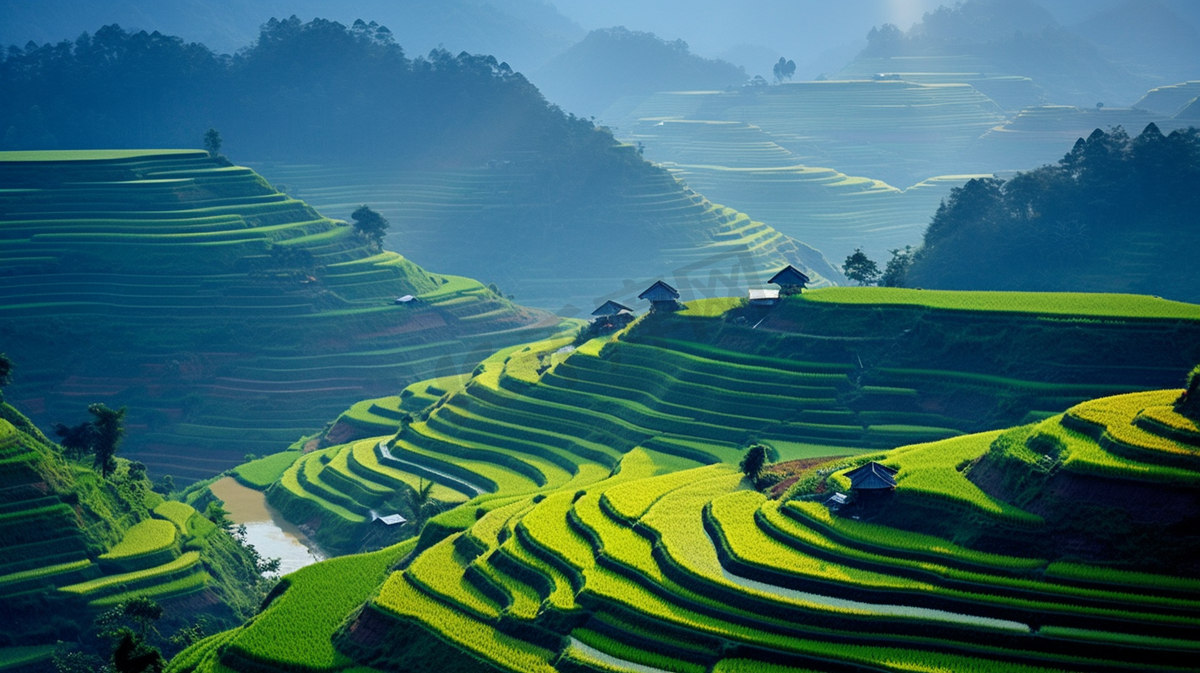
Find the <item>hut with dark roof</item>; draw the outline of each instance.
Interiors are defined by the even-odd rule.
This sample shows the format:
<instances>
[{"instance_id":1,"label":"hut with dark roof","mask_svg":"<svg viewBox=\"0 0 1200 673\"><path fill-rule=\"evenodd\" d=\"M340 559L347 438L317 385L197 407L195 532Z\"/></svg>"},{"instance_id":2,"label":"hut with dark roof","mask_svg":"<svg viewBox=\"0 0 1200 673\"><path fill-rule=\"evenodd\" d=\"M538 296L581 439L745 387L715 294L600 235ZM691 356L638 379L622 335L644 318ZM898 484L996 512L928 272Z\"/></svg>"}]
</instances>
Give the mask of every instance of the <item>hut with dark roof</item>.
<instances>
[{"instance_id":1,"label":"hut with dark roof","mask_svg":"<svg viewBox=\"0 0 1200 673\"><path fill-rule=\"evenodd\" d=\"M780 286L780 295L787 296L801 293L810 279L808 276L789 264L772 277L768 282Z\"/></svg>"},{"instance_id":2,"label":"hut with dark roof","mask_svg":"<svg viewBox=\"0 0 1200 673\"><path fill-rule=\"evenodd\" d=\"M896 486L895 475L898 471L876 462L870 462L844 474L851 481L851 491L855 493L861 493L865 491L875 492L892 491Z\"/></svg>"},{"instance_id":3,"label":"hut with dark roof","mask_svg":"<svg viewBox=\"0 0 1200 673\"><path fill-rule=\"evenodd\" d=\"M640 299L646 300L651 302L651 311L657 312L662 311L673 311L678 310L679 306L678 300L680 293L671 286L660 280L656 282L637 297Z\"/></svg>"},{"instance_id":4,"label":"hut with dark roof","mask_svg":"<svg viewBox=\"0 0 1200 673\"><path fill-rule=\"evenodd\" d=\"M609 328L627 325L633 318L632 309L610 299L590 314L595 317L593 321L593 325L598 328Z\"/></svg>"}]
</instances>

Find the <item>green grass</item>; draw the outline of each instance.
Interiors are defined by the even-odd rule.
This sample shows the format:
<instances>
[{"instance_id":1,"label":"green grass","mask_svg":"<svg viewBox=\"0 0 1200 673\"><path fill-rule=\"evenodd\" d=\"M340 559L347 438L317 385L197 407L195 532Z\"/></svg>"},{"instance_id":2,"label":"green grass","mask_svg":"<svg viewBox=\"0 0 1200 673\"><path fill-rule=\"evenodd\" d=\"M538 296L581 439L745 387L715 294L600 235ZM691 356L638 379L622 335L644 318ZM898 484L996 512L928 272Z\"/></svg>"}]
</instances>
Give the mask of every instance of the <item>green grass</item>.
<instances>
[{"instance_id":1,"label":"green grass","mask_svg":"<svg viewBox=\"0 0 1200 673\"><path fill-rule=\"evenodd\" d=\"M100 556L101 560L123 560L152 554L166 550L174 545L178 536L178 531L175 525L170 521L154 519L150 519L141 522L127 530L121 541L106 553Z\"/></svg>"},{"instance_id":2,"label":"green grass","mask_svg":"<svg viewBox=\"0 0 1200 673\"><path fill-rule=\"evenodd\" d=\"M61 591L85 596L97 593L106 594L105 590L137 584L152 584L163 578L174 578L195 568L200 561L200 554L194 550L183 554L169 563L139 571L114 575L110 575L86 582L60 587Z\"/></svg>"},{"instance_id":3,"label":"green grass","mask_svg":"<svg viewBox=\"0 0 1200 673\"><path fill-rule=\"evenodd\" d=\"M405 574L397 572L391 575L373 604L378 607L409 622L427 629L443 641L489 661L493 661L509 670L525 673L554 673L551 663L554 653L495 630L491 625L482 623L422 593L406 580Z\"/></svg>"},{"instance_id":4,"label":"green grass","mask_svg":"<svg viewBox=\"0 0 1200 673\"><path fill-rule=\"evenodd\" d=\"M744 300L740 298L712 298L694 300L684 303L685 309L678 315L710 318L722 315L728 311L744 304Z\"/></svg>"},{"instance_id":5,"label":"green grass","mask_svg":"<svg viewBox=\"0 0 1200 673\"><path fill-rule=\"evenodd\" d=\"M97 161L121 159L132 159L142 157L157 157L166 158L171 156L190 159L207 155L202 150L173 150L169 149L153 150L146 150L48 150L26 151L0 151L0 162L50 162L73 161Z\"/></svg>"},{"instance_id":6,"label":"green grass","mask_svg":"<svg viewBox=\"0 0 1200 673\"><path fill-rule=\"evenodd\" d=\"M284 578L285 588L255 620L238 631L229 642L229 647L251 660L282 667L286 670L335 671L351 666L352 662L333 648L332 637L349 613L363 603L383 582L391 565L414 547L415 539L377 552L335 559L300 569Z\"/></svg>"},{"instance_id":7,"label":"green grass","mask_svg":"<svg viewBox=\"0 0 1200 673\"><path fill-rule=\"evenodd\" d=\"M882 463L897 470L897 495L930 498L969 508L1001 520L1028 526L1037 526L1043 522L1041 517L1031 514L986 494L970 481L957 467L967 461L973 460L987 453L992 442L1003 431L995 431L906 447L886 455ZM849 481L839 472L833 476L841 489L849 491Z\"/></svg>"},{"instance_id":8,"label":"green grass","mask_svg":"<svg viewBox=\"0 0 1200 673\"><path fill-rule=\"evenodd\" d=\"M197 514L196 510L186 503L175 501L164 501L153 509L154 513L174 524L182 534L187 535L189 530L189 520Z\"/></svg>"},{"instance_id":9,"label":"green grass","mask_svg":"<svg viewBox=\"0 0 1200 673\"><path fill-rule=\"evenodd\" d=\"M201 571L167 583L157 583L144 588L105 596L91 601L87 604L92 608L105 609L116 606L140 596L144 596L161 602L173 598L199 592L208 588L212 578L207 572Z\"/></svg>"},{"instance_id":10,"label":"green grass","mask_svg":"<svg viewBox=\"0 0 1200 673\"><path fill-rule=\"evenodd\" d=\"M57 645L36 645L32 646L0 647L0 671L20 668L26 665L49 660L56 649Z\"/></svg>"},{"instance_id":11,"label":"green grass","mask_svg":"<svg viewBox=\"0 0 1200 673\"><path fill-rule=\"evenodd\" d=\"M885 554L890 550L918 555L929 558L940 558L949 563L960 562L974 565L1011 570L1029 570L1045 567L1045 559L1027 558L980 552L934 536L900 530L886 526L861 522L846 518L833 516L825 506L814 502L790 501L779 506L779 510L803 521L811 521L818 526L822 526L849 540Z\"/></svg>"},{"instance_id":12,"label":"green grass","mask_svg":"<svg viewBox=\"0 0 1200 673\"><path fill-rule=\"evenodd\" d=\"M233 470L239 481L246 485L261 490L265 488L282 477L284 472L302 455L300 451L284 451L240 465Z\"/></svg>"},{"instance_id":13,"label":"green grass","mask_svg":"<svg viewBox=\"0 0 1200 673\"><path fill-rule=\"evenodd\" d=\"M880 306L912 306L961 311L978 311L1086 318L1118 318L1140 320L1200 320L1200 306L1143 295L1113 294L920 290L900 288L862 287L820 288L800 295L802 301L837 304Z\"/></svg>"},{"instance_id":14,"label":"green grass","mask_svg":"<svg viewBox=\"0 0 1200 673\"><path fill-rule=\"evenodd\" d=\"M0 592L5 585L10 585L34 579L38 579L60 574L64 574L90 567L92 563L88 558L75 561L45 566L0 576Z\"/></svg>"}]
</instances>

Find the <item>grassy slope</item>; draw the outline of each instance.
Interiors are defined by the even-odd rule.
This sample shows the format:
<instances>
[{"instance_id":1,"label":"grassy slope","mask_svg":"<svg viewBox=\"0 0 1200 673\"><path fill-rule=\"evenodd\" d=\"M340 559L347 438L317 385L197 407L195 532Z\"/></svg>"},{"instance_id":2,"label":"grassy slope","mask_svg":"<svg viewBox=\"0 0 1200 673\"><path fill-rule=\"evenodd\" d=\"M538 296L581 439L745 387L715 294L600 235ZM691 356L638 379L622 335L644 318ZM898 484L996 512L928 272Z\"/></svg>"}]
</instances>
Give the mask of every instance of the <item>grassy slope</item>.
<instances>
[{"instance_id":1,"label":"grassy slope","mask_svg":"<svg viewBox=\"0 0 1200 673\"><path fill-rule=\"evenodd\" d=\"M222 624L236 623L252 612L255 571L245 553L230 538L184 503L166 501L149 490L149 482L129 479L125 460L110 480L102 480L92 470L63 459L56 448L25 429L33 426L11 407L0 403L0 480L5 494L0 519L3 531L0 555L0 630L10 644L27 645L74 639L91 627L91 619L101 611L137 595L150 595L167 609L160 627L166 633L204 614ZM185 596L198 596L197 601L187 605Z\"/></svg>"},{"instance_id":2,"label":"grassy slope","mask_svg":"<svg viewBox=\"0 0 1200 673\"><path fill-rule=\"evenodd\" d=\"M359 205L367 202L396 222L405 222L405 231L389 239L418 259L435 259L445 271L475 275L528 304L583 318L608 298L629 304L644 287L625 283L665 275L688 296L721 295L759 286L779 267L789 262L810 271L815 284L840 279L840 272L797 234L791 238L735 209L717 205L661 172L654 172L609 194L589 194L587 205L547 204L545 196L529 185L533 178L517 169L383 170L322 166L264 165L259 169L274 182L287 184L289 191L333 216L346 217ZM628 145L614 151L633 151Z\"/></svg>"},{"instance_id":3,"label":"grassy slope","mask_svg":"<svg viewBox=\"0 0 1200 673\"><path fill-rule=\"evenodd\" d=\"M186 481L209 476L240 461L245 453L274 453L356 399L393 393L417 378L474 366L468 353L538 336L554 319L513 305L470 279L432 275L398 254L374 251L349 228L280 193L248 169L221 165L201 151L0 153L0 172L7 188L0 196L0 259L11 272L0 279L3 340L22 370L8 397L38 421L70 421L82 411L78 399L130 406L127 452L153 469ZM393 298L407 293L428 297L416 306L392 305Z\"/></svg>"}]
</instances>

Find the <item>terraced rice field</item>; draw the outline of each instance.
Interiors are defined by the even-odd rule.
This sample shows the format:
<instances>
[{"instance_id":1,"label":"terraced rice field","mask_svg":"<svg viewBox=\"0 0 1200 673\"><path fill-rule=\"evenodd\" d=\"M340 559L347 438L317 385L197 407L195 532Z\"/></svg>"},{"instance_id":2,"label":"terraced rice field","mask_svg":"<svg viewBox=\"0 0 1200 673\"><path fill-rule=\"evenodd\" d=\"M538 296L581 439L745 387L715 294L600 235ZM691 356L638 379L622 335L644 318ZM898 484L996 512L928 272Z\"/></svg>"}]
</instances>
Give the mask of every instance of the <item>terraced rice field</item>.
<instances>
[{"instance_id":1,"label":"terraced rice field","mask_svg":"<svg viewBox=\"0 0 1200 673\"><path fill-rule=\"evenodd\" d=\"M0 418L0 492L5 493L0 508L0 534L6 543L0 548L0 601L62 583L68 583L96 572L95 565L88 556L88 541L80 529L74 510L58 496L46 494L38 467L39 457L36 451L25 445L25 438L7 421Z\"/></svg>"},{"instance_id":2,"label":"terraced rice field","mask_svg":"<svg viewBox=\"0 0 1200 673\"><path fill-rule=\"evenodd\" d=\"M734 468L723 463L655 477L656 458L635 448L610 476L586 483L548 485L535 494L493 500L464 530L423 539L403 569L392 573L345 633L332 636L340 665L321 670L339 670L361 663L421 656L427 665L449 670L477 658L512 671L594 670L741 671L766 673L867 667L872 670L1039 671L1064 670L1173 670L1172 663L1194 651L1200 614L1200 585L1157 576L1049 568L1046 559L978 553L939 539L833 517L817 502L770 500L752 489ZM881 457L902 467L897 495L908 499L937 498L918 483L927 471L954 470L948 462L921 460L922 447L902 447ZM242 660L281 660L268 646L240 636L246 648L219 658L234 671ZM414 627L424 632L457 650L438 651L412 635ZM985 452L992 435L964 437ZM328 628L307 629L329 640ZM1105 587L1096 586L1097 572L1108 578Z\"/></svg>"},{"instance_id":3,"label":"terraced rice field","mask_svg":"<svg viewBox=\"0 0 1200 673\"><path fill-rule=\"evenodd\" d=\"M150 595L160 602L207 589L209 578L197 551L181 552L182 542L196 535L188 522L199 517L193 508L181 502L161 502L155 511L158 517L130 526L111 548L97 557L80 525L79 514L57 495L46 495L46 485L36 465L40 460L38 451L22 444L26 439L6 445L0 440L0 489L5 494L0 510L0 525L5 543L0 553L0 603L6 620L18 620L28 601L59 606L63 613L105 609L137 595ZM0 436L21 437L8 422L0 419ZM14 627L10 632L19 633L23 629Z\"/></svg>"},{"instance_id":4,"label":"terraced rice field","mask_svg":"<svg viewBox=\"0 0 1200 673\"><path fill-rule=\"evenodd\" d=\"M966 150L977 138L1006 119L1002 111L968 85L870 81L791 83L758 93L672 92L656 94L631 107L610 111L620 136L645 147L646 156L664 165L694 188L714 199L753 214L765 222L824 251L832 259L839 260L861 245L874 257L886 259L886 250L916 243L940 200L968 174L994 171Z\"/></svg>"},{"instance_id":5,"label":"terraced rice field","mask_svg":"<svg viewBox=\"0 0 1200 673\"><path fill-rule=\"evenodd\" d=\"M529 340L553 329L558 321L548 314L516 307L471 279L431 274L397 253L372 251L351 228L278 191L250 169L223 165L199 151L0 153L0 267L0 335L23 372L7 391L9 399L45 428L55 421L72 422L92 401L130 408L125 454L183 482L206 477L241 462L245 453L272 454L313 430L314 419L331 417L356 400L393 394L418 378L470 371L475 360L509 343ZM420 297L413 305L393 305L393 299L410 294Z\"/></svg>"},{"instance_id":6,"label":"terraced rice field","mask_svg":"<svg viewBox=\"0 0 1200 673\"><path fill-rule=\"evenodd\" d=\"M1165 133L1188 124L1153 109L1085 109L1041 104L1041 93L1029 78L980 74L996 71L978 59L909 57L886 60L859 59L834 81L789 83L756 92L665 92L619 102L602 116L620 138L643 145L646 157L667 167L691 187L822 251L836 263L860 246L874 259L887 261L889 250L917 244L941 200L970 177L1027 170L1058 161L1078 138L1088 136L1094 129L1122 125L1135 135L1153 120ZM1145 100L1159 108L1187 94L1166 90ZM902 79L873 81L877 73L897 75Z\"/></svg>"},{"instance_id":7,"label":"terraced rice field","mask_svg":"<svg viewBox=\"0 0 1200 673\"><path fill-rule=\"evenodd\" d=\"M737 464L743 448L754 441L770 442L782 461L859 454L954 437L981 428L980 408L1019 407L1009 424L1029 414L1042 419L1094 395L1139 389L1126 370L1088 374L1072 382L1002 377L953 368L875 367L864 381L856 365L869 353L861 350L806 361L745 352L703 342L746 344L785 337L769 318L754 325L727 320L724 311L737 310L738 302L699 301L669 319L644 320L618 340L594 340L563 357L570 336L503 350L486 359L464 387L413 404L411 424L384 428L394 434L351 442L299 457L268 491L272 503L294 521L322 521L318 539L330 549L345 549L382 524L375 519L399 512L415 527L419 518L405 494L433 481L432 499L445 508L470 499L470 504L433 517L430 526L453 530L465 526L479 513L510 504L514 497L585 485L603 477L628 451L641 447L673 471L703 464ZM1198 320L1200 316L1177 313L1182 304L1130 297L1097 314L1095 298L1087 295L993 296L999 293L926 293L910 291L895 309L974 308L965 318L985 320L989 312L1018 311L1010 319L1037 325L1059 313L1074 319L1092 312L1094 319L1128 312L1134 329L1143 329L1138 320L1152 320L1149 330L1173 335L1175 319ZM847 310L871 313L886 291L835 288L804 293L794 307L839 305ZM864 336L844 337L833 327L829 335L789 335L800 344L857 344ZM1036 357L1059 362L1043 372L1055 378L1071 367L1071 355L1040 351ZM363 415L382 403L399 409L412 397L364 402L342 416ZM1082 322L1099 333L1123 326ZM941 496L962 500L951 485ZM947 312L945 319L956 325L962 319ZM429 382L412 389L442 389ZM833 325L826 317L806 319Z\"/></svg>"},{"instance_id":8,"label":"terraced rice field","mask_svg":"<svg viewBox=\"0 0 1200 673\"><path fill-rule=\"evenodd\" d=\"M364 202L398 223L389 240L415 259L449 272L479 275L484 282L493 282L523 303L553 310L560 315L584 317L609 298L628 304L657 277L664 277L688 298L741 294L746 288L759 286L778 268L787 262L810 270L817 287L841 274L815 249L733 209L714 204L664 173L654 174L582 211L548 205L544 195L530 196L530 176L510 167L451 171L375 170L323 166L261 165L258 170L322 211L343 218ZM552 243L556 254L543 254Z\"/></svg>"},{"instance_id":9,"label":"terraced rice field","mask_svg":"<svg viewBox=\"0 0 1200 673\"><path fill-rule=\"evenodd\" d=\"M437 485L430 499L454 508L429 512L419 538L377 554L400 562L378 577L379 590L354 589L367 603L340 631L330 626L355 610L347 601L329 609L327 623L294 618L287 633L310 644L318 670L343 671L357 666L406 667L418 660L429 670L475 670L483 661L510 671L682 671L951 670L955 671L1170 670L1179 657L1194 653L1200 630L1200 582L1034 555L1013 544L1005 551L981 550L936 534L833 514L803 479L774 500L754 489L735 467L747 442L767 441L787 460L826 445L823 489L843 488L845 470L873 459L899 470L892 507L970 517L975 527L1034 539L1051 525L1049 518L999 497L968 470L1014 432L1066 435L1060 474L1193 488L1200 483L1192 442L1200 432L1168 407L1179 391L1152 391L1090 401L1018 430L960 434L973 421L947 410L906 410L901 400L928 399L931 382L938 379L960 388L1025 386L1051 405L1109 384L1018 381L964 371L889 370L889 386L863 387L880 405L845 396L857 372L850 362L776 358L766 346L782 336L734 321L739 302L698 302L692 311L643 319L616 338L594 340L559 358L566 337L501 351L486 359L464 386L408 407L415 418L396 433L304 454L268 492L279 507L348 540L371 533L372 518L429 480ZM192 653L172 671L256 671L263 663L301 671L295 653L274 646L285 614L303 615L335 599L313 588L314 598L299 598L232 636L235 647ZM1072 298L1030 304L1014 315L982 293L961 293L941 310L976 307L960 320L1052 320ZM1175 330L1196 317L1150 315L1130 299L1102 322L1078 322L1081 329ZM847 300L842 309L850 313L878 309ZM704 337L721 324L723 340ZM376 563L361 555L345 563Z\"/></svg>"}]
</instances>

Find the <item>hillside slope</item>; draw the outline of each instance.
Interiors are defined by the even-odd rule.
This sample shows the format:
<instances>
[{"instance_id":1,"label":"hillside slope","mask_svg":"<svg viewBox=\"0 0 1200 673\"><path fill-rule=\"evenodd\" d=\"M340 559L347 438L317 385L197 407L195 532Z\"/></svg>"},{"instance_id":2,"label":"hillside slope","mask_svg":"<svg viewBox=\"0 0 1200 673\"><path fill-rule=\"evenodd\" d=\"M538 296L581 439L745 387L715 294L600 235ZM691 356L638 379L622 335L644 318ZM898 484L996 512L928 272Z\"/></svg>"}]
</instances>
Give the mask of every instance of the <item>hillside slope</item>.
<instances>
[{"instance_id":1,"label":"hillside slope","mask_svg":"<svg viewBox=\"0 0 1200 673\"><path fill-rule=\"evenodd\" d=\"M707 59L691 53L683 40L667 41L651 33L630 30L621 26L592 31L579 42L562 52L542 67L530 73L530 77L553 103L581 117L591 117L600 114L622 97L652 94L661 91L723 90L744 84L749 79L744 69L724 61Z\"/></svg>"},{"instance_id":2,"label":"hillside slope","mask_svg":"<svg viewBox=\"0 0 1200 673\"><path fill-rule=\"evenodd\" d=\"M393 394L417 378L469 371L477 359L503 345L535 338L558 322L551 315L515 306L471 279L433 275L396 253L376 250L344 223L331 220L273 188L250 169L225 165L200 151L0 153L0 255L6 273L0 277L0 340L23 369L8 398L39 422L73 422L87 404L98 401L130 407L127 454L146 463L154 472L188 480L207 477L242 461L244 454L275 452L358 399ZM392 304L404 294L419 297L410 304Z\"/></svg>"},{"instance_id":3,"label":"hillside slope","mask_svg":"<svg viewBox=\"0 0 1200 673\"><path fill-rule=\"evenodd\" d=\"M212 628L229 628L250 616L261 596L255 559L230 536L182 502L169 502L150 490L150 483L122 459L112 477L105 479L90 468L68 459L13 407L0 402L0 648L51 645L58 641L81 641L89 648L95 645L93 617L139 595L151 597L166 609L159 626L165 636L203 616Z\"/></svg>"},{"instance_id":4,"label":"hillside slope","mask_svg":"<svg viewBox=\"0 0 1200 673\"><path fill-rule=\"evenodd\" d=\"M1200 178L1200 131L1193 127L1164 134L1152 123L1134 138L1118 127L1106 133L1098 129L1077 144L1057 162L1004 180L989 178L971 181L953 191L934 214L905 284L926 288L1057 291L1136 292L1185 301L1200 301L1200 276L1193 262L1200 249L1200 231L1194 182Z\"/></svg>"},{"instance_id":5,"label":"hillside slope","mask_svg":"<svg viewBox=\"0 0 1200 673\"><path fill-rule=\"evenodd\" d=\"M398 225L386 241L417 259L437 260L438 269L480 277L525 304L551 310L563 317L586 317L607 299L629 304L654 278L665 278L688 298L720 296L762 286L775 270L788 263L804 270L818 287L843 281L842 273L820 251L740 211L714 203L655 166L598 180L579 176L590 187L583 199L574 199L541 185L536 174L515 165L443 170L267 164L260 167L263 174L331 216L348 216L360 203L369 203ZM611 151L635 157L633 146L619 146Z\"/></svg>"},{"instance_id":6,"label":"hillside slope","mask_svg":"<svg viewBox=\"0 0 1200 673\"><path fill-rule=\"evenodd\" d=\"M647 316L618 337L589 341L568 355L555 340L499 352L458 392L415 386L403 398L412 410L431 405L395 433L308 455L271 488L277 501L304 500L330 522L419 477L472 499L427 521L417 543L343 560L347 568L403 559L361 611L340 603L330 618L304 622L304 652L273 646L335 581L311 572L273 618L227 634L173 663L174 672L320 665L331 672L364 665L380 669L550 671L631 670L712 671L905 670L933 666L951 670L1164 670L1195 645L1200 591L1188 537L1146 564L1134 544L1110 545L1124 529L1082 525L1075 540L1056 540L1062 527L1081 520L1075 506L1087 489L1095 517L1128 511L1130 525L1146 524L1145 489L1171 490L1155 536L1172 534L1197 516L1194 433L1168 407L1179 391L1154 391L1090 402L1091 397L1177 379L1199 355L1200 307L1135 296L923 292L838 288L807 293L768 311L727 300L696 302L680 314ZM896 493L885 502L860 501L838 517L821 504L832 489L845 489L844 472L871 459L898 469ZM766 497L735 468L747 442L771 443L784 460L802 459L785 498ZM1005 428L1027 414L1036 424L1004 432L959 433L988 427ZM1043 450L1042 435L1062 435L1060 451ZM1071 479L1102 479L1104 484L1062 486ZM1073 431L1073 417L1096 428Z\"/></svg>"},{"instance_id":7,"label":"hillside slope","mask_svg":"<svg viewBox=\"0 0 1200 673\"><path fill-rule=\"evenodd\" d=\"M304 23L294 17L265 23L257 41L231 59L220 58L203 46L161 34L129 33L111 25L73 43L34 45L0 54L0 119L0 149L27 149L191 146L212 126L219 130L228 150L260 167L271 180L297 188L330 216L344 216L363 202L375 206L396 224L392 239L401 249L441 271L495 282L506 292L567 315L588 314L611 294L617 298L645 280L676 274L679 289L689 292L688 274L700 273L703 286L718 275L735 279L716 293L697 290L695 297L724 294L759 284L758 272L790 262L830 281L841 275L817 251L735 210L722 209L674 181L666 171L646 161L634 146L617 142L608 130L550 104L526 78L495 57L439 50L411 59L384 26L357 22L350 26L320 19ZM131 110L126 91L136 91L139 105Z\"/></svg>"}]
</instances>

